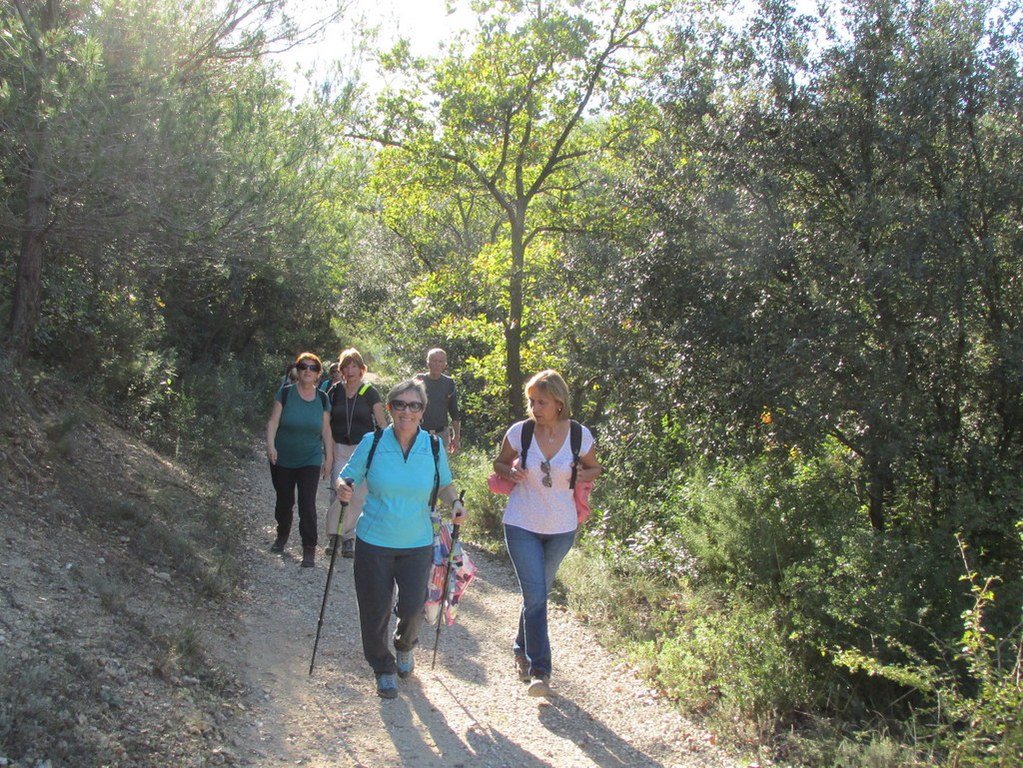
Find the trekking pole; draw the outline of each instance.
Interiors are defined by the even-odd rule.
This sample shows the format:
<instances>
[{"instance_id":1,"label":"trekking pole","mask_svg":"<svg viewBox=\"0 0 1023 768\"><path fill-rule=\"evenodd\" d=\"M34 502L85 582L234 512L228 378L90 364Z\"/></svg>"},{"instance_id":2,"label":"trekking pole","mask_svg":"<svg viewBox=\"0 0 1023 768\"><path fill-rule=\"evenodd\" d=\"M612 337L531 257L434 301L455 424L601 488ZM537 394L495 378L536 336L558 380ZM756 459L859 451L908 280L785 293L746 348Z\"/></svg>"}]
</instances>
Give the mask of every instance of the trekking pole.
<instances>
[{"instance_id":1,"label":"trekking pole","mask_svg":"<svg viewBox=\"0 0 1023 768\"><path fill-rule=\"evenodd\" d=\"M341 502L341 513L338 520L337 534L331 554L324 594L319 615L313 651L309 669L309 676L313 674L316 653L322 627L333 572L338 549L340 549L342 531L345 509L347 506L347 502ZM345 485L352 486L353 482L351 479L345 479Z\"/></svg>"},{"instance_id":2,"label":"trekking pole","mask_svg":"<svg viewBox=\"0 0 1023 768\"><path fill-rule=\"evenodd\" d=\"M431 665L432 670L435 666L439 645L439 640L444 619L444 608L449 596L449 583L452 565L454 560L455 547L459 536L460 524L452 524L451 543L445 569L444 579L438 609L437 627ZM459 503L464 499L465 491L463 490L459 497Z\"/></svg>"}]
</instances>

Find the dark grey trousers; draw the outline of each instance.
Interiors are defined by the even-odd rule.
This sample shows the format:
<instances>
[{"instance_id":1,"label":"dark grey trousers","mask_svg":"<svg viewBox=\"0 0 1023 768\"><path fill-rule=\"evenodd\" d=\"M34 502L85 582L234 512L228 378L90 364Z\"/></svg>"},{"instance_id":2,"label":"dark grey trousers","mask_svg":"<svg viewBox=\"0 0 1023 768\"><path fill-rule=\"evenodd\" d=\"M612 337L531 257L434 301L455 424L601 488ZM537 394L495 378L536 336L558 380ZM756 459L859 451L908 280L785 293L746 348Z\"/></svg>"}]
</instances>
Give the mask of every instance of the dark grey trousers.
<instances>
[{"instance_id":1,"label":"dark grey trousers","mask_svg":"<svg viewBox=\"0 0 1023 768\"><path fill-rule=\"evenodd\" d=\"M399 650L411 650L417 642L420 628L424 620L424 607L432 565L433 545L408 549L397 549L374 546L357 537L353 568L354 582L359 611L364 656L375 673L396 673L395 657L390 648L387 633L394 605L394 591L397 587L397 605L393 612L397 614L397 624L394 634L394 647Z\"/></svg>"}]
</instances>

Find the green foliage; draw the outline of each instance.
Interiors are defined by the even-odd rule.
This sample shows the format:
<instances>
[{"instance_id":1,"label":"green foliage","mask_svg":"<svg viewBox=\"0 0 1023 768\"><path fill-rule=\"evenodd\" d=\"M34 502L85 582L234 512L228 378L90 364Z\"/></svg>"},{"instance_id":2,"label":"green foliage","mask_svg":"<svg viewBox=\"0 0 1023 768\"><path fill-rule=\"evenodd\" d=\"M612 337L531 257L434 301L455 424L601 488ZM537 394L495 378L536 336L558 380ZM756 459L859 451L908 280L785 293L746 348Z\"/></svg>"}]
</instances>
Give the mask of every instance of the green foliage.
<instances>
[{"instance_id":1,"label":"green foliage","mask_svg":"<svg viewBox=\"0 0 1023 768\"><path fill-rule=\"evenodd\" d=\"M659 6L615 1L610 8L597 3L549 4L532 9L513 2L494 2L480 8L480 31L471 41L454 44L445 58L431 63L411 61L406 46L399 46L384 59L392 70L412 71L415 87L402 92L385 92L363 133L394 149L383 154L376 180L385 204L384 220L404 237L440 282L460 281L457 291L467 300L454 304L460 335L478 328L488 345L473 356L482 372L496 371L495 358L503 354L503 376L489 376L482 383L492 397L501 394L508 417L521 417L524 411L521 390L528 373L567 360L557 326L580 306L569 291L561 295L566 270L561 237L577 230L588 202L578 179L586 158L596 154L607 134L584 125L582 118L605 98L614 99L631 69L625 50L640 41ZM427 307L443 311L453 292L439 291Z\"/></svg>"},{"instance_id":2,"label":"green foliage","mask_svg":"<svg viewBox=\"0 0 1023 768\"><path fill-rule=\"evenodd\" d=\"M1023 753L1023 623L1017 624L1009 635L999 636L992 633L985 620L987 611L995 601L995 578L984 579L970 567L967 559L967 572L963 579L969 584L973 605L963 613L963 631L960 648L955 658L967 668L967 686L955 675L946 676L938 693L937 715L945 717L951 726L942 736L942 740L949 750L949 766L1008 766L1016 764Z\"/></svg>"},{"instance_id":3,"label":"green foliage","mask_svg":"<svg viewBox=\"0 0 1023 768\"><path fill-rule=\"evenodd\" d=\"M682 616L674 632L647 643L639 650L640 659L652 667L651 673L661 685L688 708L699 711L715 708L724 715L738 714L746 718L773 723L781 715L820 703L814 679L786 638L784 616L774 609L762 608L744 600L718 608L705 607Z\"/></svg>"},{"instance_id":4,"label":"green foliage","mask_svg":"<svg viewBox=\"0 0 1023 768\"><path fill-rule=\"evenodd\" d=\"M456 488L465 490L465 506L471 513L462 535L465 539L494 552L503 551L504 533L502 521L506 498L492 493L488 489L486 479L492 471L492 461L497 451L489 452L466 446L451 458L452 471Z\"/></svg>"},{"instance_id":5,"label":"green foliage","mask_svg":"<svg viewBox=\"0 0 1023 768\"><path fill-rule=\"evenodd\" d=\"M855 528L859 503L850 487L851 466L845 451L833 446L818 457L773 452L741 466L722 464L708 469L698 468L688 477L678 504L678 527L687 546L697 560L701 574L732 588L777 587L790 567L810 561L845 528Z\"/></svg>"}]
</instances>

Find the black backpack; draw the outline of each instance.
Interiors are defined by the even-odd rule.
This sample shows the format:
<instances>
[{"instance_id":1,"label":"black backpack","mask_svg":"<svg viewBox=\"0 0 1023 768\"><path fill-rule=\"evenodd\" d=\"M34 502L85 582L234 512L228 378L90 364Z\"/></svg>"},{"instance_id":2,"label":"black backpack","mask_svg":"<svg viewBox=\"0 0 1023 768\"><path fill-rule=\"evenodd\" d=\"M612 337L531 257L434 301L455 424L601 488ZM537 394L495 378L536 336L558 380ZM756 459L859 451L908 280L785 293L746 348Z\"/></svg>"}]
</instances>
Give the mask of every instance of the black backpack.
<instances>
[{"instance_id":1,"label":"black backpack","mask_svg":"<svg viewBox=\"0 0 1023 768\"><path fill-rule=\"evenodd\" d=\"M574 490L578 466L580 460L581 438L582 433L581 425L573 419L570 423L570 444L572 455L572 471L569 488ZM530 419L523 422L521 439L522 443L520 453L520 466L525 468L528 449L531 444L536 422Z\"/></svg>"}]
</instances>

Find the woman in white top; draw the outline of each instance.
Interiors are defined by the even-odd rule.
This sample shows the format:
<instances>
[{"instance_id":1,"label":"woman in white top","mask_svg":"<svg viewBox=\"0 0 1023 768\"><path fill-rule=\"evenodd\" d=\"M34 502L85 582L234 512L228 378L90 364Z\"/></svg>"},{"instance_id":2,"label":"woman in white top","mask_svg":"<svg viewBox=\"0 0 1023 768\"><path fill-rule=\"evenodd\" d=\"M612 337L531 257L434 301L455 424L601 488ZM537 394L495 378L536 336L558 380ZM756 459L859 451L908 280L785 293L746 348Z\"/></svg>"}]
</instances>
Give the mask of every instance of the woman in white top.
<instances>
[{"instance_id":1,"label":"woman in white top","mask_svg":"<svg viewBox=\"0 0 1023 768\"><path fill-rule=\"evenodd\" d=\"M524 388L534 435L525 447L526 463L521 467L523 422L513 423L503 438L500 454L493 463L494 471L516 484L509 496L503 520L506 545L520 585L523 601L513 650L520 679L529 683L529 695L544 696L548 694L552 663L547 620L547 600L558 568L574 542L577 518L571 481L573 458L570 442L571 410L567 385L557 371L545 370L532 377ZM576 482L594 480L601 473L591 432L583 425Z\"/></svg>"}]
</instances>

